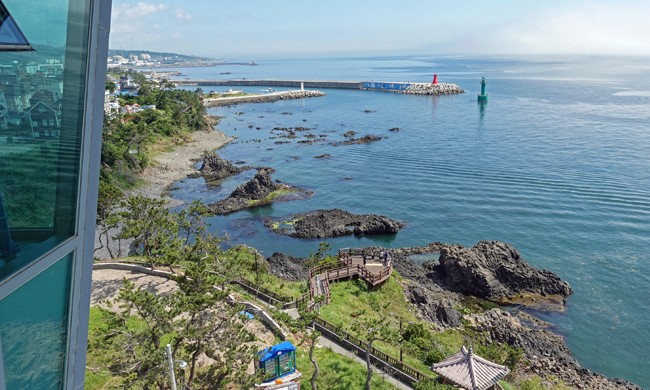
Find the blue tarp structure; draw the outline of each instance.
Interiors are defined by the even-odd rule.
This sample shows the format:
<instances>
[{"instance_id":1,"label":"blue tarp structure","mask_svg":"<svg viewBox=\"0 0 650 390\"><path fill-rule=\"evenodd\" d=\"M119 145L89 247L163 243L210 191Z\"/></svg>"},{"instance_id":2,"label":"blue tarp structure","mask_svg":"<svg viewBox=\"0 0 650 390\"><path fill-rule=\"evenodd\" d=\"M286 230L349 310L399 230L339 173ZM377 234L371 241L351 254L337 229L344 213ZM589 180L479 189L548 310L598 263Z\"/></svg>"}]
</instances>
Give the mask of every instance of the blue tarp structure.
<instances>
[{"instance_id":1,"label":"blue tarp structure","mask_svg":"<svg viewBox=\"0 0 650 390\"><path fill-rule=\"evenodd\" d=\"M258 356L260 357L260 362L263 363L270 359L274 358L281 355L295 351L297 349L288 341L284 342L274 346L258 352Z\"/></svg>"},{"instance_id":2,"label":"blue tarp structure","mask_svg":"<svg viewBox=\"0 0 650 390\"><path fill-rule=\"evenodd\" d=\"M246 311L241 311L240 314L246 316L249 320L254 318L254 315Z\"/></svg>"}]
</instances>

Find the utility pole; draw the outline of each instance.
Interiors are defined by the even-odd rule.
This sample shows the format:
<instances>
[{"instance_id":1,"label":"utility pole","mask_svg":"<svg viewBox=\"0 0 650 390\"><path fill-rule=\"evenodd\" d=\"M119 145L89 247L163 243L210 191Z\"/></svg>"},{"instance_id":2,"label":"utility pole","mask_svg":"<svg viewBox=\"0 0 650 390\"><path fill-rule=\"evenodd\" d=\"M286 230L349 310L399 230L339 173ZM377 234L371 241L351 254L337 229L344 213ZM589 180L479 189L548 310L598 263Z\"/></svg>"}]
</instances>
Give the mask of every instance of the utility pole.
<instances>
[{"instance_id":1,"label":"utility pole","mask_svg":"<svg viewBox=\"0 0 650 390\"><path fill-rule=\"evenodd\" d=\"M168 361L169 369L169 373L171 385L171 390L177 390L176 385L176 383L174 371L174 363L172 355L171 346L172 345L168 344L166 346L166 356Z\"/></svg>"}]
</instances>

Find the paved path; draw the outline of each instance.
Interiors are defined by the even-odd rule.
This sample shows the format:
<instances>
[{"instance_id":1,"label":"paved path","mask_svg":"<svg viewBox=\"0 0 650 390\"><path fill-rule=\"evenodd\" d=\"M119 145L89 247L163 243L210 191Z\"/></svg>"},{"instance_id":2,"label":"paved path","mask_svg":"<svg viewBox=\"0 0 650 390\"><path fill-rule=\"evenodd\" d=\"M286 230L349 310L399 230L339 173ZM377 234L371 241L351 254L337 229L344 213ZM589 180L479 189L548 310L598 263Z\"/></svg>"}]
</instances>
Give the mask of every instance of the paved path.
<instances>
[{"instance_id":1,"label":"paved path","mask_svg":"<svg viewBox=\"0 0 650 390\"><path fill-rule=\"evenodd\" d=\"M324 347L330 348L334 352L341 355L345 356L366 367L366 360L358 356L345 349L334 342L322 336L317 339L318 344ZM381 375L383 379L399 389L406 390L412 390L413 388L408 386L387 374L377 367L373 367L373 375Z\"/></svg>"}]
</instances>

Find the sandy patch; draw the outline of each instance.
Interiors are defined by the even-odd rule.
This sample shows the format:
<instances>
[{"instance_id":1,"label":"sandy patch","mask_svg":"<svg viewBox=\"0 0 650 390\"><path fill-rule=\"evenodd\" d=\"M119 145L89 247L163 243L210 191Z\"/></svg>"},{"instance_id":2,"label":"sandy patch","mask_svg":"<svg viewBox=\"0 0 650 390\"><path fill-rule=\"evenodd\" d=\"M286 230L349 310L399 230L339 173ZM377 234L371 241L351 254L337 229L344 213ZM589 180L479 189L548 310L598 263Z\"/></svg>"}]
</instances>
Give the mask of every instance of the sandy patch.
<instances>
[{"instance_id":1,"label":"sandy patch","mask_svg":"<svg viewBox=\"0 0 650 390\"><path fill-rule=\"evenodd\" d=\"M175 282L163 277L154 276L130 271L118 270L112 270L93 270L93 276L91 298L91 305L96 305L102 300L117 298L120 289L123 285L123 277L134 283L136 287L141 287L146 290L156 294L167 294L179 290Z\"/></svg>"}]
</instances>

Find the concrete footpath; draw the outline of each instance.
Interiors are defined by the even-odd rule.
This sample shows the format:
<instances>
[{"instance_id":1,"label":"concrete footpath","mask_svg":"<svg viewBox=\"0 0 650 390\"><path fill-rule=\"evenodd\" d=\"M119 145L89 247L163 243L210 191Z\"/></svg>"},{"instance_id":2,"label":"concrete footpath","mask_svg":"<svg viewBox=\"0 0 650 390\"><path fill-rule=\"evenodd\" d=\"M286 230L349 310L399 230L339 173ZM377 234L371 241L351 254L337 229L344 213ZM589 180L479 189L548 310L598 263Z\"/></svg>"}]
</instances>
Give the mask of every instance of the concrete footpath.
<instances>
[{"instance_id":1,"label":"concrete footpath","mask_svg":"<svg viewBox=\"0 0 650 390\"><path fill-rule=\"evenodd\" d=\"M352 353L340 346L334 342L322 336L317 339L318 345L329 348L334 352L352 359L365 367L367 362L362 358ZM413 388L392 377L377 367L373 367L373 375L379 375L387 382L399 389L406 390L412 390Z\"/></svg>"}]
</instances>

